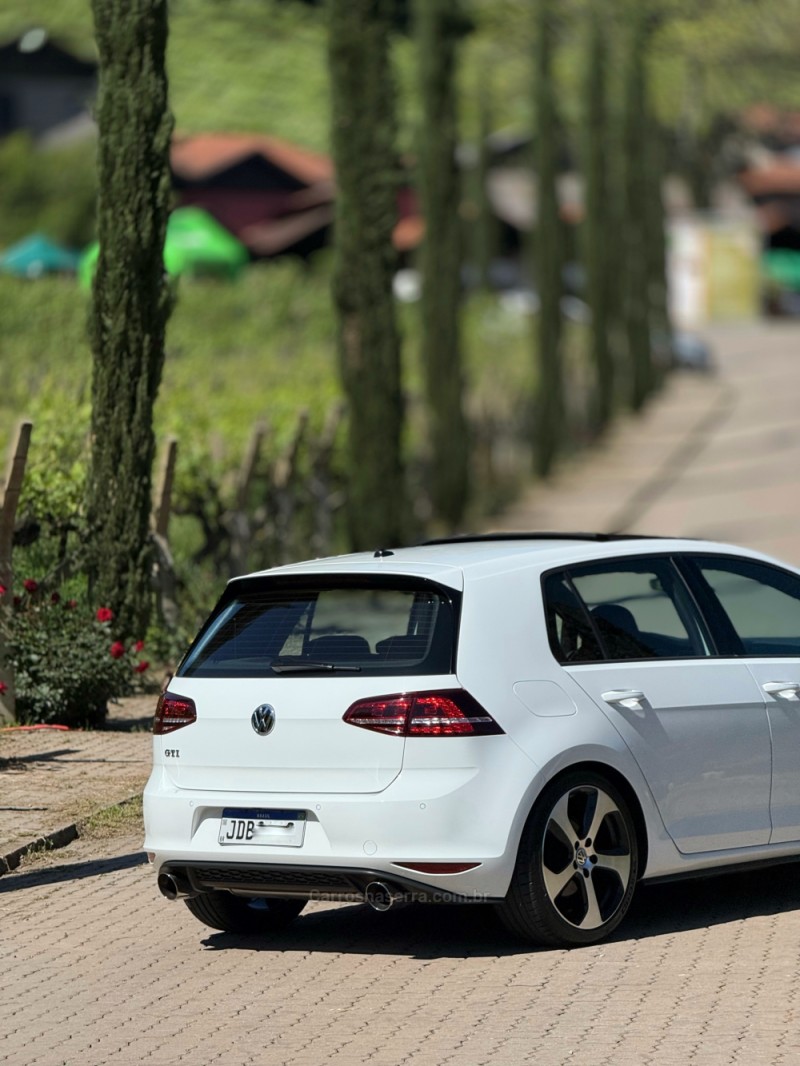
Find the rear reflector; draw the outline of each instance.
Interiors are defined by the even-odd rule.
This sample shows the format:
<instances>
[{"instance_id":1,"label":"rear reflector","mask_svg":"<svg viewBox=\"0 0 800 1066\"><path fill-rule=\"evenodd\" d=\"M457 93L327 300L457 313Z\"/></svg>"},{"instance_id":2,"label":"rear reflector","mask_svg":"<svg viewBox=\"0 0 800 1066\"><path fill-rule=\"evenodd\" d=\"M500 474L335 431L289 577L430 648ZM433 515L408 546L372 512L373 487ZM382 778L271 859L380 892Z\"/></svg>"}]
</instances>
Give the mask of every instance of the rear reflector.
<instances>
[{"instance_id":1,"label":"rear reflector","mask_svg":"<svg viewBox=\"0 0 800 1066\"><path fill-rule=\"evenodd\" d=\"M503 730L478 702L463 689L402 694L358 700L344 713L343 720L349 724L390 735L410 737L479 736L503 734Z\"/></svg>"},{"instance_id":2,"label":"rear reflector","mask_svg":"<svg viewBox=\"0 0 800 1066\"><path fill-rule=\"evenodd\" d=\"M197 716L194 702L190 699L164 692L159 698L153 722L153 735L164 735L195 722Z\"/></svg>"},{"instance_id":3,"label":"rear reflector","mask_svg":"<svg viewBox=\"0 0 800 1066\"><path fill-rule=\"evenodd\" d=\"M394 863L395 866L412 871L429 874L453 874L460 873L475 869L482 864L479 862L423 862L419 863Z\"/></svg>"}]
</instances>

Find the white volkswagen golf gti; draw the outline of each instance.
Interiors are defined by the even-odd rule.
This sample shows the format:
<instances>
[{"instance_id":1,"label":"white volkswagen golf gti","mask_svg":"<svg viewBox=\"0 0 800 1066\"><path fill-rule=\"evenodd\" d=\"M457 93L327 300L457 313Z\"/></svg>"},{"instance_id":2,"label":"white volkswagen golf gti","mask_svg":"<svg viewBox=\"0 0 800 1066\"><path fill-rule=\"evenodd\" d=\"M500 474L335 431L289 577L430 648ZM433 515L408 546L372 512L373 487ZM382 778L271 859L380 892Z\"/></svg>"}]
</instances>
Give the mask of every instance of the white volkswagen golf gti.
<instances>
[{"instance_id":1,"label":"white volkswagen golf gti","mask_svg":"<svg viewBox=\"0 0 800 1066\"><path fill-rule=\"evenodd\" d=\"M183 900L194 916L215 929L266 934L294 919L309 899L365 901L381 911L402 900L492 903L516 934L543 945L583 945L605 938L626 915L637 882L731 869L741 864L797 859L800 849L800 572L757 553L703 541L562 533L468 537L284 566L231 581L160 699L154 723L154 767L145 792L146 844L164 896Z\"/></svg>"}]
</instances>

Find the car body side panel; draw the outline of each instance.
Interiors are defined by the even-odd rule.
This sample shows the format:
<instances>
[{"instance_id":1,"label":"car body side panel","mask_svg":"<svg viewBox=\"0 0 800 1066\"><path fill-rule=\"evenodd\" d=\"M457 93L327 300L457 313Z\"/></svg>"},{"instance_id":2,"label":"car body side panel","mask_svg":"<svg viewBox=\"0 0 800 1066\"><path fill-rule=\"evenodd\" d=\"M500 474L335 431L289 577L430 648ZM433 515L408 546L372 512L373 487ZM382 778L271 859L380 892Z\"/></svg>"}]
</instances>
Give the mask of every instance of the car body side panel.
<instances>
[{"instance_id":1,"label":"car body side panel","mask_svg":"<svg viewBox=\"0 0 800 1066\"><path fill-rule=\"evenodd\" d=\"M694 853L769 843L770 825L771 742L763 700L746 667L737 661L688 660L679 662L606 663L571 667L570 672L624 738L650 785L666 827L682 853ZM644 692L642 703L632 707L607 702L602 694L612 690Z\"/></svg>"}]
</instances>

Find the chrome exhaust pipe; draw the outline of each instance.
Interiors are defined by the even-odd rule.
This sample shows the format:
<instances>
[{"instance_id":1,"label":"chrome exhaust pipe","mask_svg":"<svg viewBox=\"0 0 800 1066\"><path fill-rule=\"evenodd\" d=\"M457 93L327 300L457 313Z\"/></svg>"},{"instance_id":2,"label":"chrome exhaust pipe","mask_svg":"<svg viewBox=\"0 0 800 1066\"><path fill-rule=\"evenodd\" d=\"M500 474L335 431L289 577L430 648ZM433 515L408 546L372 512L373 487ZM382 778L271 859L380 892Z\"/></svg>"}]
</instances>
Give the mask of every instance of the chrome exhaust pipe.
<instances>
[{"instance_id":1,"label":"chrome exhaust pipe","mask_svg":"<svg viewBox=\"0 0 800 1066\"><path fill-rule=\"evenodd\" d=\"M404 893L395 887L379 881L369 882L364 891L364 900L374 911L385 912L404 899Z\"/></svg>"},{"instance_id":2,"label":"chrome exhaust pipe","mask_svg":"<svg viewBox=\"0 0 800 1066\"><path fill-rule=\"evenodd\" d=\"M163 872L158 875L157 882L158 887L163 896L171 901L194 897L197 893L186 879L178 875L167 872Z\"/></svg>"}]
</instances>

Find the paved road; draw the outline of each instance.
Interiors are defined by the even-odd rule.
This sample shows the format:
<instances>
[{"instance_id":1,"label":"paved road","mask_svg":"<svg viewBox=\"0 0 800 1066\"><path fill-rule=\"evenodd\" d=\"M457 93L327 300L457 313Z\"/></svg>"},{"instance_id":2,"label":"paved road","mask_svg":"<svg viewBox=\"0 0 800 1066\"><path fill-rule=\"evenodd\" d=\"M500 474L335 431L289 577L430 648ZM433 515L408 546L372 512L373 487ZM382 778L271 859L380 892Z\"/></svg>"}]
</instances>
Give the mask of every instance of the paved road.
<instances>
[{"instance_id":1,"label":"paved road","mask_svg":"<svg viewBox=\"0 0 800 1066\"><path fill-rule=\"evenodd\" d=\"M671 379L664 393L641 417L623 419L607 443L559 474L550 488L535 487L497 523L497 528L623 531L720 539L768 552L800 566L800 324L771 323L709 331L719 371L709 378L684 372Z\"/></svg>"},{"instance_id":2,"label":"paved road","mask_svg":"<svg viewBox=\"0 0 800 1066\"><path fill-rule=\"evenodd\" d=\"M102 1064L320 1066L326 1063L427 1066L534 1063L539 1066L586 1062L599 1066L797 1063L800 1059L800 987L796 979L800 932L796 868L643 890L623 931L605 945L574 951L532 951L517 944L496 925L489 908L408 908L380 916L361 906L316 904L275 941L253 941L204 929L183 906L162 900L132 837L107 858L74 858L66 848L54 865L0 878L3 988L0 1062L17 1066L98 1066Z\"/></svg>"},{"instance_id":3,"label":"paved road","mask_svg":"<svg viewBox=\"0 0 800 1066\"><path fill-rule=\"evenodd\" d=\"M409 908L378 916L362 906L313 904L290 930L272 941L252 941L203 929L181 905L162 901L138 850L141 837L117 840L104 857L78 840L41 867L23 868L0 878L0 1062L17 1066L103 1066L113 1064L261 1066L359 1066L479 1066L554 1065L589 1061L593 1066L796 1065L800 1060L800 1022L798 865L667 887L643 887L622 930L607 944L575 951L533 951L512 941L484 908ZM562 474L559 488L536 492L508 520L508 525L613 528L726 536L800 560L799 425L796 415L800 360L800 333L780 327L731 333L718 340L722 372L713 380L680 379L643 419L622 427L589 464Z\"/></svg>"}]
</instances>

